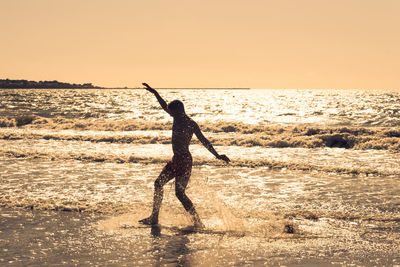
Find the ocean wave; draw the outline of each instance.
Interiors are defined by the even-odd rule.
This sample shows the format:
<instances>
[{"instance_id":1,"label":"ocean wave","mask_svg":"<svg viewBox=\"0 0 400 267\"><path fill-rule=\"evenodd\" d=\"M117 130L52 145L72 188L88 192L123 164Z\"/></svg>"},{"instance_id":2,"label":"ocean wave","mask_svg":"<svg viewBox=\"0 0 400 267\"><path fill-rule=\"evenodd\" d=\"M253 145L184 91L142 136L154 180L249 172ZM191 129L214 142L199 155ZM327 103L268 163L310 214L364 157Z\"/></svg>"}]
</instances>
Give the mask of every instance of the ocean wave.
<instances>
[{"instance_id":1,"label":"ocean wave","mask_svg":"<svg viewBox=\"0 0 400 267\"><path fill-rule=\"evenodd\" d=\"M313 164L309 162L301 162L289 160L281 161L277 160L261 159L252 160L250 159L240 159L230 162L229 166L234 167L259 168L267 168L273 170L288 170L310 172L330 173L357 176L400 177L400 170L394 169L379 169L371 167L366 167L362 166L358 167L352 166L326 166ZM135 155L127 156L122 156L98 153L73 153L51 152L11 151L13 150L0 150L0 156L4 156L10 158L41 159L54 161L67 160L76 160L84 162L102 162L121 163L160 164L164 164L170 160L170 158L166 156L155 157L147 156L139 156ZM196 159L193 163L194 166L224 166L226 164L222 162L201 157Z\"/></svg>"},{"instance_id":2,"label":"ocean wave","mask_svg":"<svg viewBox=\"0 0 400 267\"><path fill-rule=\"evenodd\" d=\"M26 116L15 116L0 118L0 127L18 127L38 129L76 130L89 130L112 131L124 131L147 130L163 130L170 129L173 124L170 122L152 122L143 120L127 119L120 120L106 119L96 119L92 118L84 119L80 118L76 119L57 117L59 118L45 118L38 116L28 115Z\"/></svg>"},{"instance_id":3,"label":"ocean wave","mask_svg":"<svg viewBox=\"0 0 400 267\"><path fill-rule=\"evenodd\" d=\"M278 148L291 148L295 147L308 148L334 147L359 150L366 150L370 149L381 150L400 151L400 129L396 127L337 127L304 125L298 126L256 125L237 122L228 122L218 121L213 123L203 122L199 123L200 128L205 132L207 137L214 145L255 147L256 146ZM143 132L138 134L138 131L153 131L157 132L170 130L172 126L170 122L153 122L137 120L98 120L92 119L84 120L59 118L47 119L38 117L24 116L24 117L0 119L0 140L27 139L68 140L99 142L143 144L165 144L170 142L170 136L163 134L156 134L150 135ZM70 130L74 132L60 132L64 130ZM198 143L197 139L193 139L193 143ZM39 130L52 130L42 132ZM108 132L102 134L101 131Z\"/></svg>"}]
</instances>

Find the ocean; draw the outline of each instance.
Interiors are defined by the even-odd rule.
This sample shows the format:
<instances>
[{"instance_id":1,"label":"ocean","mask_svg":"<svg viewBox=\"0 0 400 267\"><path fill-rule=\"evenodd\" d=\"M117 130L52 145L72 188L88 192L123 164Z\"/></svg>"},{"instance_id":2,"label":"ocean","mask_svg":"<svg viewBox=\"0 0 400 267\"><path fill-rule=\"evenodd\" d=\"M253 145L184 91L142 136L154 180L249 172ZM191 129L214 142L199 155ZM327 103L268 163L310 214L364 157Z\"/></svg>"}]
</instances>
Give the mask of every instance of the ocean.
<instances>
[{"instance_id":1,"label":"ocean","mask_svg":"<svg viewBox=\"0 0 400 267\"><path fill-rule=\"evenodd\" d=\"M159 227L143 228L136 222L151 213L154 180L172 156L171 137L172 118L160 108L154 95L142 89L52 89L2 89L0 96L0 265L53 265L216 266L263 266L267 265L310 266L354 265L369 266L400 266L400 91L366 90L159 90L160 95L168 102L179 98L185 105L186 113L198 123L204 134L220 154L226 154L231 160L230 165L216 159L194 137L192 141L193 169L187 193L194 203L206 227L204 231L186 231L192 222L175 196L172 180L165 187Z\"/></svg>"}]
</instances>

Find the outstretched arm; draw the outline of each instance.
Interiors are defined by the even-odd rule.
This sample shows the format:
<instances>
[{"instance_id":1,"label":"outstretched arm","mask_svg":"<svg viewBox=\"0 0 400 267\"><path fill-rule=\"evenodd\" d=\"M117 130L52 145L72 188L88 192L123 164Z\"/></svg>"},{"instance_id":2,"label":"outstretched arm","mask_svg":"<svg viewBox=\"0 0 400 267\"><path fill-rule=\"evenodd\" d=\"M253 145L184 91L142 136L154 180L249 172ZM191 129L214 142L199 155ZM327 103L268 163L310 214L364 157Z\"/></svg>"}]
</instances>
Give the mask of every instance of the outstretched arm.
<instances>
[{"instance_id":1,"label":"outstretched arm","mask_svg":"<svg viewBox=\"0 0 400 267\"><path fill-rule=\"evenodd\" d=\"M197 137L202 144L218 159L223 160L228 163L230 162L230 160L226 155L222 155L218 154L212 145L207 138L205 138L198 125L196 124L198 123L193 122L194 132Z\"/></svg>"},{"instance_id":2,"label":"outstretched arm","mask_svg":"<svg viewBox=\"0 0 400 267\"><path fill-rule=\"evenodd\" d=\"M164 100L155 89L151 87L146 83L142 83L142 85L146 87L146 90L154 94L162 108L169 114L171 114L167 104Z\"/></svg>"}]
</instances>

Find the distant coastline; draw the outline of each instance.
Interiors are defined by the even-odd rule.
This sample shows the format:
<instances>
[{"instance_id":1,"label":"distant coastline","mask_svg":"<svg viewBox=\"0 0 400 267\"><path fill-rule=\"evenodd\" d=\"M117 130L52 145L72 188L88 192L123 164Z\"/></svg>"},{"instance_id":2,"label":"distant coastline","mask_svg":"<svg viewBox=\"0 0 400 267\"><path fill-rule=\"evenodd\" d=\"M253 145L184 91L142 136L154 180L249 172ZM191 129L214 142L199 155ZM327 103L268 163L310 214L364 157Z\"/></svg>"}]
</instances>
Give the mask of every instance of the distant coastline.
<instances>
[{"instance_id":1,"label":"distant coastline","mask_svg":"<svg viewBox=\"0 0 400 267\"><path fill-rule=\"evenodd\" d=\"M178 88L154 88L157 89L161 89L178 90L189 90L187 89L194 90L248 90L251 88L247 88L225 87L202 87L192 88L188 87L182 88L184 87L180 87Z\"/></svg>"},{"instance_id":2,"label":"distant coastline","mask_svg":"<svg viewBox=\"0 0 400 267\"><path fill-rule=\"evenodd\" d=\"M104 87L95 86L91 83L78 84L61 82L55 80L53 81L42 81L36 82L38 81L18 80L4 79L0 79L0 88L3 89L101 89Z\"/></svg>"},{"instance_id":3,"label":"distant coastline","mask_svg":"<svg viewBox=\"0 0 400 267\"><path fill-rule=\"evenodd\" d=\"M81 84L72 83L60 82L56 80L50 81L38 81L40 82L34 81L24 80L0 79L0 89L144 89L141 87L104 87L96 86L91 83L87 83ZM194 90L198 89L205 90L249 90L250 88L221 87L198 87L194 88L186 87L170 87L168 88L155 88L158 89L183 90L188 90L186 89Z\"/></svg>"}]
</instances>

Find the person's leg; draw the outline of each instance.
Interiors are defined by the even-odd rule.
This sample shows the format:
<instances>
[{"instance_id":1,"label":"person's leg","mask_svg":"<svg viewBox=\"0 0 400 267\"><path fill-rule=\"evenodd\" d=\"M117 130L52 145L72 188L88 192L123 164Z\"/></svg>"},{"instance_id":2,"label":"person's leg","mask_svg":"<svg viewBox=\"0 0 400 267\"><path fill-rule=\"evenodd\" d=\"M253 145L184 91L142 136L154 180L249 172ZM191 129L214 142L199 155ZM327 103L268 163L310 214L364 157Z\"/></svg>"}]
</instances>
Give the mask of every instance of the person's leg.
<instances>
[{"instance_id":1,"label":"person's leg","mask_svg":"<svg viewBox=\"0 0 400 267\"><path fill-rule=\"evenodd\" d=\"M184 160L181 162L179 170L177 170L177 173L175 181L175 190L176 196L182 204L186 211L190 213L194 222L195 226L203 228L204 226L201 221L199 216L195 209L195 208L192 202L188 197L185 192L188 183L191 175L192 162L191 157L186 160Z\"/></svg>"},{"instance_id":2,"label":"person's leg","mask_svg":"<svg viewBox=\"0 0 400 267\"><path fill-rule=\"evenodd\" d=\"M168 163L164 168L157 179L156 180L154 184L154 185L153 208L151 216L147 218L141 220L138 222L145 224L151 225L158 224L158 220L159 212L160 210L163 197L163 187L166 183L172 179L174 175L171 167L171 163Z\"/></svg>"}]
</instances>

